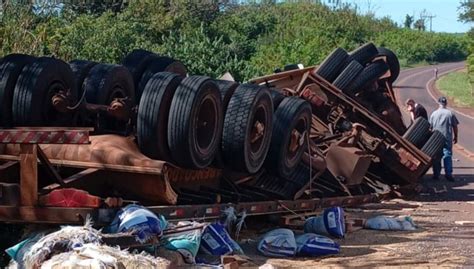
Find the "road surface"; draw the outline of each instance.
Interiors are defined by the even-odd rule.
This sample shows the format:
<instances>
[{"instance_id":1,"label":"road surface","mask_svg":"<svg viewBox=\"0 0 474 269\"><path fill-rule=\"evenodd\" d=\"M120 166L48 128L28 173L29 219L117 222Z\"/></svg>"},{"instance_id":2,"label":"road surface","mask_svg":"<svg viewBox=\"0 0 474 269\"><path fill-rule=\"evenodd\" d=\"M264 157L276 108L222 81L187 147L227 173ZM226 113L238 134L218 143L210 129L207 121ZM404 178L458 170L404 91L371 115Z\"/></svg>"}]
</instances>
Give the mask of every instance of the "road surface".
<instances>
[{"instance_id":1,"label":"road surface","mask_svg":"<svg viewBox=\"0 0 474 269\"><path fill-rule=\"evenodd\" d=\"M457 63L450 63L433 66L422 67L403 70L395 83L395 89L397 92L399 100L399 105L404 108L404 102L409 98L413 99L424 106L427 110L429 114L438 108L437 102L427 89L429 82L434 79L434 68L438 67L438 76L451 71L465 67L465 62L459 62ZM459 145L474 153L474 118L470 116L459 113L455 113L460 122L459 129ZM408 114L405 112L405 123L408 123Z\"/></svg>"}]
</instances>

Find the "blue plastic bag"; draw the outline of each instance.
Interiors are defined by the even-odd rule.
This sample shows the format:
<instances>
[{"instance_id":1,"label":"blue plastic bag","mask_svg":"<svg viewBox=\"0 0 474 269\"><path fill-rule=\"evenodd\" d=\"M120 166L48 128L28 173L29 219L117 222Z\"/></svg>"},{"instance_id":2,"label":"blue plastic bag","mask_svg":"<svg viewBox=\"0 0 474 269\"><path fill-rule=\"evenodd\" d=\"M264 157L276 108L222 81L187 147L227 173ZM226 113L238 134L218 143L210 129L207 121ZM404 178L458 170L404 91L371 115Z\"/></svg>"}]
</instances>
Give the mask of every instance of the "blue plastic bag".
<instances>
[{"instance_id":1,"label":"blue plastic bag","mask_svg":"<svg viewBox=\"0 0 474 269\"><path fill-rule=\"evenodd\" d=\"M340 246L335 242L327 237L311 233L306 233L296 237L297 251L298 256L318 256L334 254L338 254L340 251Z\"/></svg>"},{"instance_id":2,"label":"blue plastic bag","mask_svg":"<svg viewBox=\"0 0 474 269\"><path fill-rule=\"evenodd\" d=\"M232 239L226 230L224 225L220 223L213 223L208 225L202 234L201 245L202 250L207 253L213 255L225 255L233 253L239 254L243 254L243 252L239 245Z\"/></svg>"},{"instance_id":3,"label":"blue plastic bag","mask_svg":"<svg viewBox=\"0 0 474 269\"><path fill-rule=\"evenodd\" d=\"M296 245L295 237L292 231L288 229L280 228L271 231L265 234L262 239L259 243L257 248L259 252L265 256L272 257L290 257L295 256L297 248Z\"/></svg>"},{"instance_id":4,"label":"blue plastic bag","mask_svg":"<svg viewBox=\"0 0 474 269\"><path fill-rule=\"evenodd\" d=\"M344 212L341 207L333 207L331 208L325 209L322 216L315 217L311 217L306 220L304 225L304 229L305 233L313 233L333 236L339 238L343 238L345 234L345 227Z\"/></svg>"},{"instance_id":5,"label":"blue plastic bag","mask_svg":"<svg viewBox=\"0 0 474 269\"><path fill-rule=\"evenodd\" d=\"M145 242L153 236L161 236L163 232L167 225L167 223L163 216L158 217L152 212L142 206L136 205L128 205L120 210L106 231L110 233L127 232L132 232L136 234L138 241Z\"/></svg>"}]
</instances>

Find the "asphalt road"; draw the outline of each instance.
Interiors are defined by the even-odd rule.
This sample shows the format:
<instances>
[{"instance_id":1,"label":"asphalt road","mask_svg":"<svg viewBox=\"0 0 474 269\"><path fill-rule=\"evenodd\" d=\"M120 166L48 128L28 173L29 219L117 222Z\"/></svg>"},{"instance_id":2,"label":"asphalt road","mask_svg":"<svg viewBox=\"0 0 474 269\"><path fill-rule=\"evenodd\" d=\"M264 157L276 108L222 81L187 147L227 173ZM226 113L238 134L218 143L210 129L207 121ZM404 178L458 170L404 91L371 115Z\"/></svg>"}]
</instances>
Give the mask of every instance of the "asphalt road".
<instances>
[{"instance_id":1,"label":"asphalt road","mask_svg":"<svg viewBox=\"0 0 474 269\"><path fill-rule=\"evenodd\" d=\"M422 67L403 70L395 83L395 89L398 95L398 100L400 105L403 105L406 99L411 98L424 106L427 110L428 114L437 109L438 105L435 99L430 94L427 89L429 82L434 79L434 68L438 67L438 76L451 71L461 68L465 66L465 62L459 62L455 63L449 63L432 66ZM458 119L460 121L458 143L471 152L474 152L474 118L457 112L455 112ZM404 113L405 121L406 125L409 121L408 114Z\"/></svg>"}]
</instances>

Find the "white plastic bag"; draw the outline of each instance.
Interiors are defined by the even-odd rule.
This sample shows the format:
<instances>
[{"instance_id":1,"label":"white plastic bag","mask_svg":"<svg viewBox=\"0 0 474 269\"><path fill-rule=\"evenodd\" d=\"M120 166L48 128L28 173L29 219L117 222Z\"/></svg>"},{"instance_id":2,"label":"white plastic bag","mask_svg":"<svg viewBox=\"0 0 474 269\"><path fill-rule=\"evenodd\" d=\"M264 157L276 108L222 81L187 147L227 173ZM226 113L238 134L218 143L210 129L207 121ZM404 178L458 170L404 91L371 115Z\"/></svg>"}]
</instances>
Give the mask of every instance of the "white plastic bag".
<instances>
[{"instance_id":1,"label":"white plastic bag","mask_svg":"<svg viewBox=\"0 0 474 269\"><path fill-rule=\"evenodd\" d=\"M295 237L292 231L288 229L280 228L281 229L276 229L269 232L264 235L262 240L258 243L258 251L265 256L272 257L290 257L295 256L297 247L296 244Z\"/></svg>"},{"instance_id":2,"label":"white plastic bag","mask_svg":"<svg viewBox=\"0 0 474 269\"><path fill-rule=\"evenodd\" d=\"M416 226L413 221L411 217L408 216L400 218L395 218L383 216L377 216L367 220L364 226L364 228L377 230L406 230L410 231L412 230L416 230Z\"/></svg>"}]
</instances>

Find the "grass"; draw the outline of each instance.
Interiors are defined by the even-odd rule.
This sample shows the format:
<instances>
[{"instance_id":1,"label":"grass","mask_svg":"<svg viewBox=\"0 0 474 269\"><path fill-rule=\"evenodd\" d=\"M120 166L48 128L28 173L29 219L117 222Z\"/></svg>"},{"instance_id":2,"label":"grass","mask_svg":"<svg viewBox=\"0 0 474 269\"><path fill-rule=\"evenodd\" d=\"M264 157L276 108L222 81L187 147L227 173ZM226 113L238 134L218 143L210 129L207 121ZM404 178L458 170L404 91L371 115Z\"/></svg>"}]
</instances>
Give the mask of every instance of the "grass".
<instances>
[{"instance_id":1,"label":"grass","mask_svg":"<svg viewBox=\"0 0 474 269\"><path fill-rule=\"evenodd\" d=\"M469 78L468 74L465 69L460 71L451 73L445 76L442 76L436 83L437 88L445 95L453 99L456 106L463 107L467 107L474 108L474 94L473 96L474 89L474 85L469 84Z\"/></svg>"},{"instance_id":2,"label":"grass","mask_svg":"<svg viewBox=\"0 0 474 269\"><path fill-rule=\"evenodd\" d=\"M425 66L431 65L434 64L427 61L413 62L409 62L405 59L399 59L401 69L403 70L404 69L420 67Z\"/></svg>"}]
</instances>

